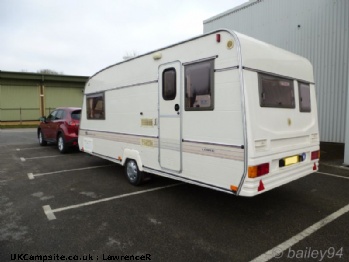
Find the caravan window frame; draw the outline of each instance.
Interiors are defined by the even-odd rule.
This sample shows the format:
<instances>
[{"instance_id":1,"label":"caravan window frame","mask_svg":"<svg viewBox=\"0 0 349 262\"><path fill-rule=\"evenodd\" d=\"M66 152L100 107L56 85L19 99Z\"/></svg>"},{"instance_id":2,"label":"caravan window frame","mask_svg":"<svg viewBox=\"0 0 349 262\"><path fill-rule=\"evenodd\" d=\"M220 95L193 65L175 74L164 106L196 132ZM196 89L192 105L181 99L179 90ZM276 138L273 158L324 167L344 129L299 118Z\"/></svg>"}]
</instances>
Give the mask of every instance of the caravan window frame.
<instances>
[{"instance_id":1,"label":"caravan window frame","mask_svg":"<svg viewBox=\"0 0 349 262\"><path fill-rule=\"evenodd\" d=\"M259 99L261 107L273 108L290 109L296 109L295 98L295 94L294 83L293 79L262 73L258 73L258 79ZM269 85L266 84L269 82Z\"/></svg>"},{"instance_id":2,"label":"caravan window frame","mask_svg":"<svg viewBox=\"0 0 349 262\"><path fill-rule=\"evenodd\" d=\"M89 120L104 120L106 119L105 108L105 93L103 92L99 93L97 93L86 95L86 118ZM91 106L91 102L89 101L93 101L92 104L93 105L95 98L97 101L95 106L97 106L98 101L102 101L102 108L98 114L91 112L92 108L89 106Z\"/></svg>"},{"instance_id":3,"label":"caravan window frame","mask_svg":"<svg viewBox=\"0 0 349 262\"><path fill-rule=\"evenodd\" d=\"M307 113L311 112L311 96L310 85L311 84L299 81L298 82L299 104L299 108L300 112L304 112ZM306 92L306 94L303 93ZM304 96L305 94L305 98Z\"/></svg>"},{"instance_id":4,"label":"caravan window frame","mask_svg":"<svg viewBox=\"0 0 349 262\"><path fill-rule=\"evenodd\" d=\"M177 77L177 73L175 68L171 67L166 69L162 72L162 95L164 100L169 101L173 100L176 98L177 92L177 83L176 79ZM172 79L167 79L167 73L172 73L174 74L174 78Z\"/></svg>"},{"instance_id":5,"label":"caravan window frame","mask_svg":"<svg viewBox=\"0 0 349 262\"><path fill-rule=\"evenodd\" d=\"M184 96L185 102L185 111L213 111L214 109L214 62L214 58L212 59L208 59L203 61L199 61L191 63L185 64L184 70L185 80L185 98ZM205 96L209 95L210 105L208 106L200 106L199 103L195 106L194 106L197 101L191 101L192 97L188 97L189 89L188 91L189 87L188 84L190 80L189 77L190 71L196 71L196 72L201 69L202 70L206 69L205 72L208 68L208 83L207 83L209 88L208 89L209 92L207 94L203 94L203 96ZM202 80L202 74L198 74L196 75L200 75L200 78L195 78L195 80L193 80L198 82L198 79ZM205 65L207 66L205 69Z\"/></svg>"}]
</instances>

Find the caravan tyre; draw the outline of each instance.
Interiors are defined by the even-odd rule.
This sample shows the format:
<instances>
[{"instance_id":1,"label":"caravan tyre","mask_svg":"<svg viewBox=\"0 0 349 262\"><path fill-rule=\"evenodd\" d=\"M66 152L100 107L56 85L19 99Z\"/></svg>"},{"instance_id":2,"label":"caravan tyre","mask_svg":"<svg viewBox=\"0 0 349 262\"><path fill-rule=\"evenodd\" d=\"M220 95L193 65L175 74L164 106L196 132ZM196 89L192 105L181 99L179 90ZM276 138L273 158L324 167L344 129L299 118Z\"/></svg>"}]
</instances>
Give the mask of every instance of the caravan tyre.
<instances>
[{"instance_id":1,"label":"caravan tyre","mask_svg":"<svg viewBox=\"0 0 349 262\"><path fill-rule=\"evenodd\" d=\"M125 169L126 175L128 180L131 184L136 186L141 184L143 181L143 172L139 171L137 164L134 160L127 160Z\"/></svg>"}]
</instances>

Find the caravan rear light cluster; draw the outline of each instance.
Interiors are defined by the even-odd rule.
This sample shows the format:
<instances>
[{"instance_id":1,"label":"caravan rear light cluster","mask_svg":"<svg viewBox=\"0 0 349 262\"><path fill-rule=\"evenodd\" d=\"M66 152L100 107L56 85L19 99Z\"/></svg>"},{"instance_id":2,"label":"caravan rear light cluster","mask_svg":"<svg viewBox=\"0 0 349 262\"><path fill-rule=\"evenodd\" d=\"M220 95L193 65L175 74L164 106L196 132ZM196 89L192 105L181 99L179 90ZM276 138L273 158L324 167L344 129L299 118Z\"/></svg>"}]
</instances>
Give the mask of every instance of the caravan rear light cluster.
<instances>
[{"instance_id":1,"label":"caravan rear light cluster","mask_svg":"<svg viewBox=\"0 0 349 262\"><path fill-rule=\"evenodd\" d=\"M311 160L315 160L320 158L320 150L315 151L311 152Z\"/></svg>"},{"instance_id":2,"label":"caravan rear light cluster","mask_svg":"<svg viewBox=\"0 0 349 262\"><path fill-rule=\"evenodd\" d=\"M248 177L250 178L254 178L259 177L265 175L269 173L269 163L265 163L255 166L249 166L248 169Z\"/></svg>"}]
</instances>

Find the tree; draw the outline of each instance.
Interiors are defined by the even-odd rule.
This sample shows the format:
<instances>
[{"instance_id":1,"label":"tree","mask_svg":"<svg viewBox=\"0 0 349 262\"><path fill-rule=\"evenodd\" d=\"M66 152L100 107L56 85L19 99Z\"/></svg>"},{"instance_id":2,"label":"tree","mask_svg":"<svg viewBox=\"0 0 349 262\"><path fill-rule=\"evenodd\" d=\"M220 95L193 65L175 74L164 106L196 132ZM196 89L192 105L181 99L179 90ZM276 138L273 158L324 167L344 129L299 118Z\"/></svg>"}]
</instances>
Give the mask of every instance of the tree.
<instances>
[{"instance_id":1,"label":"tree","mask_svg":"<svg viewBox=\"0 0 349 262\"><path fill-rule=\"evenodd\" d=\"M58 72L54 70L48 69L40 69L42 70L38 70L37 73L45 74L56 75L63 75L63 72Z\"/></svg>"}]
</instances>

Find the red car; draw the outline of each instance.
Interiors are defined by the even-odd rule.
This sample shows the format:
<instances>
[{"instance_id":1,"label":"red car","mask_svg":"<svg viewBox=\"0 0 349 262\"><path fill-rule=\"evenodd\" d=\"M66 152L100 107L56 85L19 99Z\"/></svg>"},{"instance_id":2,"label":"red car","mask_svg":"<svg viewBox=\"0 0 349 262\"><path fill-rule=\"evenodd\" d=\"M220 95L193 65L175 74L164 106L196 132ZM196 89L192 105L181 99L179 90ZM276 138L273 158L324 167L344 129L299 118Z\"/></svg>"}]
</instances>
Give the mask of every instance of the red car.
<instances>
[{"instance_id":1,"label":"red car","mask_svg":"<svg viewBox=\"0 0 349 262\"><path fill-rule=\"evenodd\" d=\"M78 147L78 136L81 112L81 108L69 107L58 108L51 112L47 118L45 117L40 118L40 124L37 131L38 138L40 146L45 146L48 142L57 143L58 149L61 153L65 153L71 147Z\"/></svg>"}]
</instances>

